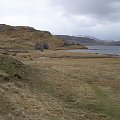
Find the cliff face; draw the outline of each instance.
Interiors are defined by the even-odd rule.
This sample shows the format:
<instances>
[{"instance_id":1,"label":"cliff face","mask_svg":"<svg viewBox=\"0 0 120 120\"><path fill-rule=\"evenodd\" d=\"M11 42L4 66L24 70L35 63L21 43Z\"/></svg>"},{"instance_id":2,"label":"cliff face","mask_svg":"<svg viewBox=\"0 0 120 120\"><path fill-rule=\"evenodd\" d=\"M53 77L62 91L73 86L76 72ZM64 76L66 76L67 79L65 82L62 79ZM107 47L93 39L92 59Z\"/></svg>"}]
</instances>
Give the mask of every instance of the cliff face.
<instances>
[{"instance_id":1,"label":"cliff face","mask_svg":"<svg viewBox=\"0 0 120 120\"><path fill-rule=\"evenodd\" d=\"M36 42L44 42L48 43L50 49L54 49L54 48L62 46L64 44L63 40L57 40L57 38L51 35L51 33L47 31L43 31L37 30L31 27L25 26L13 26L2 24L0 24L0 48L19 48L30 49L34 49L34 46Z\"/></svg>"}]
</instances>

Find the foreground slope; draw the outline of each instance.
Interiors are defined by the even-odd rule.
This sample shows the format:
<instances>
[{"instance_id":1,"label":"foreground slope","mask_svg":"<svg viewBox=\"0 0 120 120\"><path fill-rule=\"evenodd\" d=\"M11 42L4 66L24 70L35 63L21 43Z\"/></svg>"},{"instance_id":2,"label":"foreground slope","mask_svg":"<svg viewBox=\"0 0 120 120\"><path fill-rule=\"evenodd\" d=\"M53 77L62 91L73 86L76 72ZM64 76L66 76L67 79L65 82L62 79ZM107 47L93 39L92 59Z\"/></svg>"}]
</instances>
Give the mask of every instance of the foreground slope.
<instances>
[{"instance_id":1,"label":"foreground slope","mask_svg":"<svg viewBox=\"0 0 120 120\"><path fill-rule=\"evenodd\" d=\"M119 120L120 116L120 79L119 81L120 75L119 76L120 68L120 58L97 58L95 55L95 58L89 58L85 55L82 59L82 57L75 57L72 53L64 54L60 52L54 51L52 54L50 50L43 53L38 52L34 51L35 52L21 53L17 54L14 59L8 56L0 55L0 117L1 120L44 120ZM60 55L65 57L58 57L58 53ZM80 56L84 56L81 54L80 52ZM72 57L67 58L71 55ZM78 53L76 55L79 56ZM21 60L22 62L18 61Z\"/></svg>"}]
</instances>

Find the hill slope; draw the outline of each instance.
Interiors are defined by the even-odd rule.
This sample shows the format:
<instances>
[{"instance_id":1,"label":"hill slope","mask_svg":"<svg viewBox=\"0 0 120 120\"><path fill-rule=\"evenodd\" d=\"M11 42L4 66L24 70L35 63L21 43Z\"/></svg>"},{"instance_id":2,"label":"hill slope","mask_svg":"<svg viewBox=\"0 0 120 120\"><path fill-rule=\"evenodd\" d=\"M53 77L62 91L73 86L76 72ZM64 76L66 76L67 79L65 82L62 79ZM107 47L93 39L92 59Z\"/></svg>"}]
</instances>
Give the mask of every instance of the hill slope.
<instances>
[{"instance_id":1,"label":"hill slope","mask_svg":"<svg viewBox=\"0 0 120 120\"><path fill-rule=\"evenodd\" d=\"M58 41L56 37L52 36L50 32L46 31L43 31L37 30L31 27L25 26L13 26L2 24L0 24L0 48L15 48L34 49L35 43L38 42L43 42L43 41L48 43L50 49L55 49L53 48L61 46L63 45L63 41L61 40Z\"/></svg>"},{"instance_id":2,"label":"hill slope","mask_svg":"<svg viewBox=\"0 0 120 120\"><path fill-rule=\"evenodd\" d=\"M4 56L0 56L0 120L119 120L120 116L120 88L120 82L119 80L120 76L118 73L120 70L120 63L119 59L106 58L102 59L96 58L87 59L61 58L40 58L40 52L36 51L38 55L27 53L32 56L32 60L22 59L23 63L17 60L10 57Z\"/></svg>"}]
</instances>

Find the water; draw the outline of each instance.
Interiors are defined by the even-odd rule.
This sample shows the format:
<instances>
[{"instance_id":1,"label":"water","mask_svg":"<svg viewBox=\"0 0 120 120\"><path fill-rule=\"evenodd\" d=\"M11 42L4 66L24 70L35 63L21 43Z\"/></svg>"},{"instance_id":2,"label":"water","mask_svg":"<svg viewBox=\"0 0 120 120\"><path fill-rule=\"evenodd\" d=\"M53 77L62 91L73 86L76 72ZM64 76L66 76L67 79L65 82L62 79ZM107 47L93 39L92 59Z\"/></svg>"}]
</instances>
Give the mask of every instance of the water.
<instances>
[{"instance_id":1,"label":"water","mask_svg":"<svg viewBox=\"0 0 120 120\"><path fill-rule=\"evenodd\" d=\"M120 57L120 46L88 46L87 45L88 49L83 49L69 50L66 51L70 52L81 52L94 53L102 54L106 54L119 55Z\"/></svg>"}]
</instances>

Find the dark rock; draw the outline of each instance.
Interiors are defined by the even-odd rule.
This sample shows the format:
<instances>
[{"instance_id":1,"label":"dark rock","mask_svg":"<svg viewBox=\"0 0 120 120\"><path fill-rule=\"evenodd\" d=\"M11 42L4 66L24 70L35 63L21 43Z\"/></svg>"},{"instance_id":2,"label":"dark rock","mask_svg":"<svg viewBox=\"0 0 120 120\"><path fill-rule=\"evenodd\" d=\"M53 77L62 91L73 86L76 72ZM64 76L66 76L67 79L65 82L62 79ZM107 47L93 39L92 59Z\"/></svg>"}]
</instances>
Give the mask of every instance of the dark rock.
<instances>
[{"instance_id":1,"label":"dark rock","mask_svg":"<svg viewBox=\"0 0 120 120\"><path fill-rule=\"evenodd\" d=\"M45 42L44 44L43 42L43 48L45 49L49 49L49 45Z\"/></svg>"},{"instance_id":2,"label":"dark rock","mask_svg":"<svg viewBox=\"0 0 120 120\"><path fill-rule=\"evenodd\" d=\"M0 32L11 31L11 30L14 31L16 29L12 26L6 25L4 24L0 24Z\"/></svg>"},{"instance_id":3,"label":"dark rock","mask_svg":"<svg viewBox=\"0 0 120 120\"><path fill-rule=\"evenodd\" d=\"M29 32L32 32L36 30L32 27L24 26L13 26L2 24L0 24L0 32L10 31L14 31L25 30Z\"/></svg>"},{"instance_id":4,"label":"dark rock","mask_svg":"<svg viewBox=\"0 0 120 120\"><path fill-rule=\"evenodd\" d=\"M23 26L16 26L14 27L16 31L23 30L27 30L25 31L31 32L36 31L33 27Z\"/></svg>"},{"instance_id":5,"label":"dark rock","mask_svg":"<svg viewBox=\"0 0 120 120\"><path fill-rule=\"evenodd\" d=\"M18 78L16 79L21 79L21 76L17 74L14 75L14 77Z\"/></svg>"}]
</instances>

